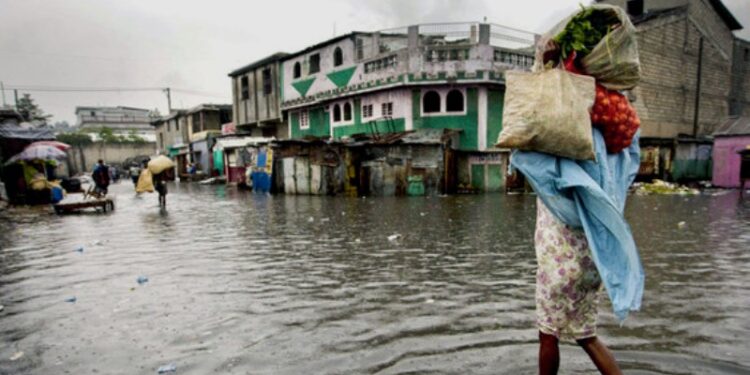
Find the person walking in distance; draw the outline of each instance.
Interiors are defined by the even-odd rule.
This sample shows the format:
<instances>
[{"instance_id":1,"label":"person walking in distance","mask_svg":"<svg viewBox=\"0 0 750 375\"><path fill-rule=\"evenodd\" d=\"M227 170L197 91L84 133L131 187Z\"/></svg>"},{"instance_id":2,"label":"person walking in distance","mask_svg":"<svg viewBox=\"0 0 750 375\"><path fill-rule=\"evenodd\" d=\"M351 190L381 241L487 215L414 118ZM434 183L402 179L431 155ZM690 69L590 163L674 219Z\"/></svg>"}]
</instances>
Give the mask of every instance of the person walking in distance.
<instances>
[{"instance_id":1,"label":"person walking in distance","mask_svg":"<svg viewBox=\"0 0 750 375\"><path fill-rule=\"evenodd\" d=\"M166 208L166 203L167 187L165 177L165 173L163 172L153 176L154 184L154 188L158 193L159 200L159 204L161 208Z\"/></svg>"},{"instance_id":2,"label":"person walking in distance","mask_svg":"<svg viewBox=\"0 0 750 375\"><path fill-rule=\"evenodd\" d=\"M92 178L95 184L95 192L103 196L107 194L110 181L110 177L109 166L105 165L102 159L99 159L97 164L94 169L92 174Z\"/></svg>"}]
</instances>

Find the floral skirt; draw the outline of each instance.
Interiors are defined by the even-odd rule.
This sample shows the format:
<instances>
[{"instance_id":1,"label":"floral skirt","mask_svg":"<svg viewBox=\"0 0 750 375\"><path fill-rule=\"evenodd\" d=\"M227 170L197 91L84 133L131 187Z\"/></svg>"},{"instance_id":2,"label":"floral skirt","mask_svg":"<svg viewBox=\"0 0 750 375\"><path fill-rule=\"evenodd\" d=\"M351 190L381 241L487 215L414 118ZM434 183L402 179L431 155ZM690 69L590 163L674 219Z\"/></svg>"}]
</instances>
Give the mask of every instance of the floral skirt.
<instances>
[{"instance_id":1,"label":"floral skirt","mask_svg":"<svg viewBox=\"0 0 750 375\"><path fill-rule=\"evenodd\" d=\"M549 211L541 200L537 199L537 218L535 236L535 247L538 265L536 282L536 311L538 328L543 333L565 339L582 339L596 336L596 325L600 292L602 285L597 269L591 257L586 237L582 229L574 229L559 222Z\"/></svg>"}]
</instances>

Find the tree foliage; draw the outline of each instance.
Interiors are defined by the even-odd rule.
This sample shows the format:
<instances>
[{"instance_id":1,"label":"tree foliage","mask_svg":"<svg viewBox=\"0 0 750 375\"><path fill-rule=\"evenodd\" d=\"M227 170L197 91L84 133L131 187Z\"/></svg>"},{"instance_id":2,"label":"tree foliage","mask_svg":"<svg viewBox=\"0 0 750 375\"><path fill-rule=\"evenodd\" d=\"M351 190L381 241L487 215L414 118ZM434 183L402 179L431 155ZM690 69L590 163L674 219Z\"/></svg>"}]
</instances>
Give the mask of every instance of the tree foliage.
<instances>
[{"instance_id":1,"label":"tree foliage","mask_svg":"<svg viewBox=\"0 0 750 375\"><path fill-rule=\"evenodd\" d=\"M98 133L98 137L101 141L105 143L118 144L140 144L147 143L149 142L137 134L135 130L131 130L127 135L121 135L115 134L111 128L106 127L102 127Z\"/></svg>"},{"instance_id":2,"label":"tree foliage","mask_svg":"<svg viewBox=\"0 0 750 375\"><path fill-rule=\"evenodd\" d=\"M57 135L56 139L61 142L68 144L72 146L82 146L87 145L92 143L92 140L89 134L84 132L73 132L71 133L62 133Z\"/></svg>"},{"instance_id":3,"label":"tree foliage","mask_svg":"<svg viewBox=\"0 0 750 375\"><path fill-rule=\"evenodd\" d=\"M25 121L39 121L45 123L53 115L45 114L43 110L36 104L29 94L25 93L22 97L18 99L17 107L17 111L21 114Z\"/></svg>"}]
</instances>

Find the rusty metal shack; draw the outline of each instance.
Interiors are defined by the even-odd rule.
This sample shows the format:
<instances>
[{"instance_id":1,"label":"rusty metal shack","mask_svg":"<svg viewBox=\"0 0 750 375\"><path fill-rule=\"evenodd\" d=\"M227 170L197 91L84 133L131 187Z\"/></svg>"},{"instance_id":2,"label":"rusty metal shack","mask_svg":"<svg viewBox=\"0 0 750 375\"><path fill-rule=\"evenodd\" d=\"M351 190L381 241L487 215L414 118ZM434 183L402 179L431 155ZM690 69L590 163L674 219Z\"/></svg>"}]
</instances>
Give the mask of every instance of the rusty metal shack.
<instances>
[{"instance_id":1,"label":"rusty metal shack","mask_svg":"<svg viewBox=\"0 0 750 375\"><path fill-rule=\"evenodd\" d=\"M434 195L454 192L457 186L455 152L451 147L457 139L458 131L439 129L421 129L414 131L394 133L385 135L363 135L340 140L313 138L277 141L273 143L274 155L274 191L289 194L334 195L343 194L353 196L371 195L376 196Z\"/></svg>"}]
</instances>

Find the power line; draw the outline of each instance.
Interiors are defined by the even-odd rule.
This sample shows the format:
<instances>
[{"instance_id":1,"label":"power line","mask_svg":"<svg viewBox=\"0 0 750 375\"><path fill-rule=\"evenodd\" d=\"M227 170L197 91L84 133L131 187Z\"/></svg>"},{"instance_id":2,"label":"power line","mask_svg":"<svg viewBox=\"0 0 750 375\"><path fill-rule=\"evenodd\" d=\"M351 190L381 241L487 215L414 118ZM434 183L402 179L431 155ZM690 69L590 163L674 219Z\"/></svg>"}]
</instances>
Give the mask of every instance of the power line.
<instances>
[{"instance_id":1,"label":"power line","mask_svg":"<svg viewBox=\"0 0 750 375\"><path fill-rule=\"evenodd\" d=\"M8 85L3 89L9 91L14 90L18 90L36 92L146 92L150 91L157 92L162 92L168 88L166 87L68 87L32 85ZM172 91L178 92L189 95L201 96L208 97L225 98L229 95L224 95L217 93L197 90L177 88L171 88Z\"/></svg>"}]
</instances>

